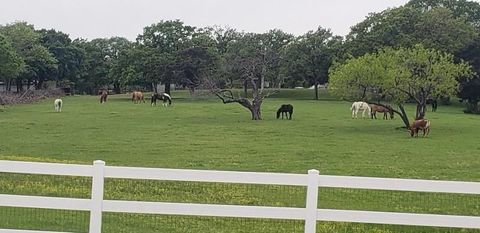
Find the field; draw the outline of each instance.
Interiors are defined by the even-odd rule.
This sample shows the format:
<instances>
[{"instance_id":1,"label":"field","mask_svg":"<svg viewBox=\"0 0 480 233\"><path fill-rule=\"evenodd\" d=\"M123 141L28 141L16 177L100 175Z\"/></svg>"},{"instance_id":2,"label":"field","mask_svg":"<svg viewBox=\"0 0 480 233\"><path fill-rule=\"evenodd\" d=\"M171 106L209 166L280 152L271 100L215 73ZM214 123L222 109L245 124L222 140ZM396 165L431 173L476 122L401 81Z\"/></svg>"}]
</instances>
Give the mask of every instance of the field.
<instances>
[{"instance_id":1,"label":"field","mask_svg":"<svg viewBox=\"0 0 480 233\"><path fill-rule=\"evenodd\" d=\"M427 112L427 118L432 121L431 135L427 138L410 138L399 119L391 120L351 119L350 103L339 101L323 92L320 101L311 100L311 91L286 90L264 102L262 121L251 121L249 113L237 104L224 105L217 99L205 98L191 99L183 92L173 93L174 103L172 108L152 107L148 104L132 104L128 95L110 96L107 104L100 105L98 96L80 96L64 97L63 113L53 113L53 99L35 104L10 107L0 112L0 159L90 164L97 159L105 160L108 165L246 171L304 173L309 169L319 169L321 174L470 181L480 181L480 145L477 140L480 135L480 116L465 115L462 105L440 106L436 113ZM294 187L260 187L252 185L232 185L116 180L106 181L106 198L137 200L177 201L184 202L284 206L303 206L305 190ZM321 191L320 206L326 208L355 209L450 214L480 215L480 197L468 195L418 194L402 192L371 191L332 189ZM130 218L126 215L106 214L106 232L132 232L131 227L140 223L144 229L139 232L251 232L257 229L261 232L302 232L302 223L293 221L223 220L208 218L136 215ZM33 176L0 174L0 193L8 193L78 197L88 197L89 180L62 177L52 180L45 176ZM52 230L85 231L84 220L88 219L88 213L64 213L57 211L0 208L0 227L22 227ZM443 232L446 229L391 227L325 223L319 226L319 232ZM277 120L274 115L278 106L287 102L295 106L293 120ZM17 217L40 216L39 221L21 221ZM48 216L64 216L63 220L48 219ZM408 106L408 110L411 114L415 106ZM255 229L244 228L255 224ZM190 226L194 222L197 229Z\"/></svg>"}]
</instances>

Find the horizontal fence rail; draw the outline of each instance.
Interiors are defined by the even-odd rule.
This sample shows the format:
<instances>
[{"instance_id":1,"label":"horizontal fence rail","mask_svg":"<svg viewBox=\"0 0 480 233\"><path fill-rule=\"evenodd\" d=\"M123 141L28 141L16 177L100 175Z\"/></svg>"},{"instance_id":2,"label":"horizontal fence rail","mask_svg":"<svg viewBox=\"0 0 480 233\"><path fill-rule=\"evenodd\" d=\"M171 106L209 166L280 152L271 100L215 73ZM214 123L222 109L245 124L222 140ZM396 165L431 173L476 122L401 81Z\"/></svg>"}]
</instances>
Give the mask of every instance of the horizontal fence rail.
<instances>
[{"instance_id":1,"label":"horizontal fence rail","mask_svg":"<svg viewBox=\"0 0 480 233\"><path fill-rule=\"evenodd\" d=\"M305 233L312 233L316 231L316 221L323 221L381 224L480 229L480 217L473 216L442 215L346 210L317 209L318 188L339 188L385 190L419 192L465 194L480 195L480 183L471 182L418 180L410 179L376 178L320 175L317 170L311 170L306 174L213 171L178 169L142 168L105 166L104 161L95 161L93 165L83 165L6 161L0 160L0 172L12 173L93 177L91 199L48 197L0 194L0 206L90 211L90 224L89 233L101 233L102 212L134 213L170 215L253 218L274 219L305 220ZM111 200L103 200L104 178L202 182L274 185L302 186L307 187L306 208L202 204ZM0 229L0 232L27 232L37 233L42 231Z\"/></svg>"}]
</instances>

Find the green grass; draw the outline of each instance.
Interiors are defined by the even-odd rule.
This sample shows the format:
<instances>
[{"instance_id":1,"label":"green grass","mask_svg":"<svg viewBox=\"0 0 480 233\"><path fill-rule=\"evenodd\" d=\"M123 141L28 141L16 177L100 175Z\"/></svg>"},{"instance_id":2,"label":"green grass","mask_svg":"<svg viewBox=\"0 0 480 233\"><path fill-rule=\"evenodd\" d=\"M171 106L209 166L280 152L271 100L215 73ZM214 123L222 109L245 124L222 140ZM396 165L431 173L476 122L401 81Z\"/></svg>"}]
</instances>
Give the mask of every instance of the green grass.
<instances>
[{"instance_id":1,"label":"green grass","mask_svg":"<svg viewBox=\"0 0 480 233\"><path fill-rule=\"evenodd\" d=\"M148 104L132 104L128 95L111 95L107 104L100 105L97 96L82 96L64 97L63 113L54 113L52 99L36 104L9 107L0 113L0 159L90 164L97 159L105 160L108 165L246 171L304 173L309 169L318 169L322 174L474 181L480 181L480 163L479 156L480 116L462 114L463 106L440 106L436 113L427 112L427 118L433 122L429 138L411 138L402 126L401 120L375 120L351 119L350 103L338 101L322 92L320 101L313 101L313 90L285 90L264 102L262 121L250 121L250 113L237 104L224 104L201 93L197 99L190 99L186 92L173 92L174 103L172 108L152 107ZM305 189L300 187L268 186L185 182L137 181L115 179L106 181L106 198L114 199L277 206L304 206ZM424 213L457 214L480 216L480 197L472 195L423 194L403 192L321 189L319 201L321 208L356 209ZM136 215L109 214L105 219L105 232L130 232L139 224L144 225L140 232L214 232L251 232L255 230L259 232L297 232L301 224L293 221L239 220L230 219L230 226L215 218ZM90 180L78 178L0 174L0 193L77 197L89 197ZM15 218L5 222L1 220L13 211L15 217L31 210L0 208L0 228L13 226L40 229L85 231L85 224L70 224L68 219L56 223L40 220L26 224ZM431 228L402 228L398 227L323 223L318 232L436 232ZM275 119L276 108L285 102L294 105L293 121ZM245 225L255 224L259 229L245 229ZM176 230L167 227L168 223L177 224ZM180 224L193 225L198 227L186 228ZM409 113L413 112L414 106L407 106ZM52 213L42 213L47 216L57 216ZM74 226L64 228L53 226Z\"/></svg>"}]
</instances>

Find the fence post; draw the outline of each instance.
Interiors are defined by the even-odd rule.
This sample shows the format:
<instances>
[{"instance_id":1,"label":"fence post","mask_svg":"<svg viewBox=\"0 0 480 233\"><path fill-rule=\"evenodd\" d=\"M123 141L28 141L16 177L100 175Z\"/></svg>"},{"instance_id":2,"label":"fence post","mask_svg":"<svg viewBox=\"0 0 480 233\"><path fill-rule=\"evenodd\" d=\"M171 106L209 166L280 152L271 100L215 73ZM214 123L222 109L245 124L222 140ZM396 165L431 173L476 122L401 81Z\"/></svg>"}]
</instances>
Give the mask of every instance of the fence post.
<instances>
[{"instance_id":1,"label":"fence post","mask_svg":"<svg viewBox=\"0 0 480 233\"><path fill-rule=\"evenodd\" d=\"M101 233L103 201L104 189L104 174L105 162L100 160L96 160L93 164L93 175L92 182L91 199L90 222L89 229L89 233Z\"/></svg>"},{"instance_id":2,"label":"fence post","mask_svg":"<svg viewBox=\"0 0 480 233\"><path fill-rule=\"evenodd\" d=\"M305 233L315 233L316 231L317 215L317 211L318 207L317 206L318 201L319 175L319 171L317 170L312 170L314 169L308 171L308 183L307 190L306 205L305 228Z\"/></svg>"}]
</instances>

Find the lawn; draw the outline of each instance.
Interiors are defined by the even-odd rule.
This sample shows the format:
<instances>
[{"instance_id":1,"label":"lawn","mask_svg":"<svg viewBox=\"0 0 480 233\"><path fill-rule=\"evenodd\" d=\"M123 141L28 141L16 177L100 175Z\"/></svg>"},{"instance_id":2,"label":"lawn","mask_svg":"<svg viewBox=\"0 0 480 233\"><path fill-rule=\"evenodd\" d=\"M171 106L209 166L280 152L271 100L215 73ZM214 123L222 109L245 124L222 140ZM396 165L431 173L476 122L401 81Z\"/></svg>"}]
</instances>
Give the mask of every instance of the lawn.
<instances>
[{"instance_id":1,"label":"lawn","mask_svg":"<svg viewBox=\"0 0 480 233\"><path fill-rule=\"evenodd\" d=\"M312 91L289 90L265 101L262 121L250 121L250 113L237 104L223 104L218 100L201 95L195 99L188 98L185 92L173 92L173 107L152 107L148 104L132 104L127 95L111 95L107 104L100 104L98 96L75 96L63 98L64 106L62 113L53 112L53 99L36 104L12 106L0 112L0 159L90 164L97 159L105 160L108 165L246 171L304 173L309 169L318 169L322 174L474 181L480 181L480 147L478 140L480 133L480 116L463 114L461 105L440 106L436 113L427 112L427 118L433 122L429 138L410 138L399 118L392 120L351 119L350 104L322 93L320 101L311 100ZM183 183L119 180L106 181L106 197L116 199L282 206L303 206L305 189L298 187L261 187L252 185ZM321 208L358 209L428 213L480 215L480 197L468 195L419 194L400 192L327 189L321 191L320 204ZM129 227L142 222L145 228L139 232L190 232L209 232L213 228L220 232L253 232L245 228L246 223L237 228L226 225L224 220L180 217L139 216L129 217L112 214L105 217L107 222L122 222L126 225L105 223L107 232L128 232ZM46 176L0 175L0 193L88 197L89 181L63 177L51 179ZM56 213L65 218L60 222L42 221L22 223L14 217L7 221L0 220L0 227L22 226L40 229L45 226L61 226L52 230L71 230L84 231L85 213L71 213L76 224L70 223L70 215ZM351 224L334 224L324 223L318 232L341 232L339 226L347 232L371 232L374 228L379 232L400 232L398 228L387 226L370 226ZM289 232L301 231L301 223L284 221L280 224L273 221L241 220L252 223L259 228L258 232L274 232L267 229ZM293 121L275 119L276 109L285 102L294 105ZM0 216L26 216L34 210L0 208ZM402 229L401 232L434 232L432 228L410 230ZM183 227L196 222L199 228ZM407 110L412 114L415 106L408 106ZM52 216L44 210L40 216ZM169 229L172 224L179 227Z\"/></svg>"}]
</instances>

